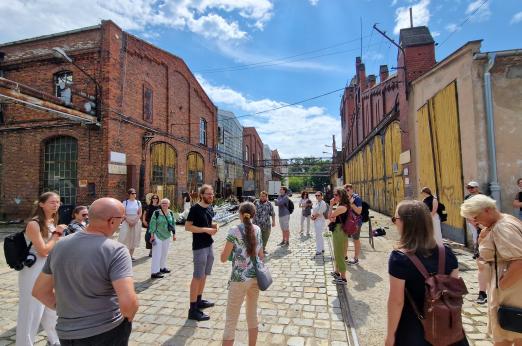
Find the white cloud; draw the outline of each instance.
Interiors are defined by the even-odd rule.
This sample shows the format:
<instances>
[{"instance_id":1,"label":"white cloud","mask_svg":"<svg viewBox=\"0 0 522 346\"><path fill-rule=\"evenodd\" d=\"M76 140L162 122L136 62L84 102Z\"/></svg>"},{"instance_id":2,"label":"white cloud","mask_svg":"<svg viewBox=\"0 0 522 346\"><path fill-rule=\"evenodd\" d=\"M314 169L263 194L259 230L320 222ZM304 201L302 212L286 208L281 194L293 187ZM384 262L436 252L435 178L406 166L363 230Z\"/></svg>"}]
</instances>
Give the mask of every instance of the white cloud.
<instances>
[{"instance_id":1,"label":"white cloud","mask_svg":"<svg viewBox=\"0 0 522 346\"><path fill-rule=\"evenodd\" d=\"M447 31L451 32L455 32L461 29L460 28L457 24L453 23L451 23L445 26L445 27Z\"/></svg>"},{"instance_id":2,"label":"white cloud","mask_svg":"<svg viewBox=\"0 0 522 346\"><path fill-rule=\"evenodd\" d=\"M488 20L491 16L491 11L489 6L489 2L485 0L475 0L470 3L469 3L465 13L467 14L465 15L470 15L474 13L470 20L474 22L482 22Z\"/></svg>"},{"instance_id":3,"label":"white cloud","mask_svg":"<svg viewBox=\"0 0 522 346\"><path fill-rule=\"evenodd\" d=\"M436 37L440 36L440 32L436 31L431 32L432 36L432 37L436 38L434 37Z\"/></svg>"},{"instance_id":4,"label":"white cloud","mask_svg":"<svg viewBox=\"0 0 522 346\"><path fill-rule=\"evenodd\" d=\"M510 22L512 24L518 23L522 22L522 11L517 13L512 17L512 18Z\"/></svg>"},{"instance_id":5,"label":"white cloud","mask_svg":"<svg viewBox=\"0 0 522 346\"><path fill-rule=\"evenodd\" d=\"M427 26L429 22L431 15L429 9L430 0L421 0L412 6L406 6L397 8L395 14L395 20L396 24L394 30L394 34L398 35L400 33L400 29L410 27L410 21L409 8L412 7L413 17L413 26Z\"/></svg>"},{"instance_id":6,"label":"white cloud","mask_svg":"<svg viewBox=\"0 0 522 346\"><path fill-rule=\"evenodd\" d=\"M2 13L2 31L0 35L0 42L4 42L41 35L49 34L97 24L103 19L111 19L126 30L131 30L153 37L157 29L166 28L191 31L204 37L224 41L241 40L248 36L247 27L253 27L262 30L273 14L273 0L115 0L111 1L95 0L86 0L78 2L72 7L69 2L57 0L38 0L34 1L18 0L0 1L0 13Z\"/></svg>"},{"instance_id":7,"label":"white cloud","mask_svg":"<svg viewBox=\"0 0 522 346\"><path fill-rule=\"evenodd\" d=\"M315 106L306 107L302 105L294 105L277 110L259 114L251 117L240 118L241 123L245 126L255 126L264 143L269 145L273 149L277 149L283 158L313 156L323 157L322 151L324 150L323 144L331 143L331 137L334 133L339 142L341 141L340 132L341 128L340 119L329 114L324 108ZM249 114L283 106L288 103L280 101L268 99L252 100L241 93L226 86L215 86L199 75L195 75L213 102L220 106Z\"/></svg>"},{"instance_id":8,"label":"white cloud","mask_svg":"<svg viewBox=\"0 0 522 346\"><path fill-rule=\"evenodd\" d=\"M319 0L309 0L309 3L313 6L317 6L319 2Z\"/></svg>"}]
</instances>

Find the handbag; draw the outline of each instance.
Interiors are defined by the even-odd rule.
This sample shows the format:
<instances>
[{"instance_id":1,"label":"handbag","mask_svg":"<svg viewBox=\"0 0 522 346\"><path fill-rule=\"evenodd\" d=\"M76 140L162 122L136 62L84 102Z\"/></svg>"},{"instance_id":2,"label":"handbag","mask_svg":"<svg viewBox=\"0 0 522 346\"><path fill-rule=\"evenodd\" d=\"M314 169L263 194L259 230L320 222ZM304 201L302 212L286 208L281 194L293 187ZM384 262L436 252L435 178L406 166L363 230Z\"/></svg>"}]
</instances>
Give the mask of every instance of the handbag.
<instances>
[{"instance_id":1,"label":"handbag","mask_svg":"<svg viewBox=\"0 0 522 346\"><path fill-rule=\"evenodd\" d=\"M498 321L501 328L505 330L518 333L522 333L522 308L518 307L511 307L503 305L500 305L497 311ZM495 252L494 262L495 266L496 284L496 289L499 289L498 271L496 246L493 240Z\"/></svg>"},{"instance_id":2,"label":"handbag","mask_svg":"<svg viewBox=\"0 0 522 346\"><path fill-rule=\"evenodd\" d=\"M359 218L361 217L352 210L351 209L347 211L348 215L346 218L345 222L343 224L343 229L344 233L350 236L356 233L357 233L359 225Z\"/></svg>"},{"instance_id":3,"label":"handbag","mask_svg":"<svg viewBox=\"0 0 522 346\"><path fill-rule=\"evenodd\" d=\"M259 289L263 291L267 290L271 285L273 281L271 274L268 268L263 261L257 261L257 255L255 256L251 256L250 258L253 264ZM244 232L243 225L238 226L243 239L247 238Z\"/></svg>"},{"instance_id":4,"label":"handbag","mask_svg":"<svg viewBox=\"0 0 522 346\"><path fill-rule=\"evenodd\" d=\"M168 219L166 215L163 211L163 209L160 209L163 214L164 215L166 220L167 220L167 229L173 234L175 234L175 226L169 223ZM173 218L174 220L174 217L171 212L169 212L170 214Z\"/></svg>"}]
</instances>

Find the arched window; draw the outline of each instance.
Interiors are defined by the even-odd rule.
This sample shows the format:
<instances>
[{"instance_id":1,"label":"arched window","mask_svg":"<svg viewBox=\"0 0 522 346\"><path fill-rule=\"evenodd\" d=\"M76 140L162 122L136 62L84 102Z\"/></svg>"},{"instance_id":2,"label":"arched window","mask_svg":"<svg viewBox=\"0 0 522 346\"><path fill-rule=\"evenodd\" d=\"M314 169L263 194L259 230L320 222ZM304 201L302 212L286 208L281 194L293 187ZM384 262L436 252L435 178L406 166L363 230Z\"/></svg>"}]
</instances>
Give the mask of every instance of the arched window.
<instances>
[{"instance_id":1,"label":"arched window","mask_svg":"<svg viewBox=\"0 0 522 346\"><path fill-rule=\"evenodd\" d=\"M151 192L158 194L162 198L169 198L173 204L174 203L176 194L176 171L177 155L175 149L167 143L160 142L151 144L151 171L150 180Z\"/></svg>"},{"instance_id":2,"label":"arched window","mask_svg":"<svg viewBox=\"0 0 522 346\"><path fill-rule=\"evenodd\" d=\"M68 105L72 103L72 94L73 76L72 72L68 71L62 71L55 74L54 76L55 96L61 99Z\"/></svg>"},{"instance_id":3,"label":"arched window","mask_svg":"<svg viewBox=\"0 0 522 346\"><path fill-rule=\"evenodd\" d=\"M203 156L196 152L189 152L187 159L187 191L196 191L204 182L204 163Z\"/></svg>"},{"instance_id":4,"label":"arched window","mask_svg":"<svg viewBox=\"0 0 522 346\"><path fill-rule=\"evenodd\" d=\"M58 192L61 198L61 202L66 205L75 205L77 193L77 170L78 150L77 139L67 136L61 136L52 138L46 141L44 145L43 170L43 191L54 191Z\"/></svg>"}]
</instances>

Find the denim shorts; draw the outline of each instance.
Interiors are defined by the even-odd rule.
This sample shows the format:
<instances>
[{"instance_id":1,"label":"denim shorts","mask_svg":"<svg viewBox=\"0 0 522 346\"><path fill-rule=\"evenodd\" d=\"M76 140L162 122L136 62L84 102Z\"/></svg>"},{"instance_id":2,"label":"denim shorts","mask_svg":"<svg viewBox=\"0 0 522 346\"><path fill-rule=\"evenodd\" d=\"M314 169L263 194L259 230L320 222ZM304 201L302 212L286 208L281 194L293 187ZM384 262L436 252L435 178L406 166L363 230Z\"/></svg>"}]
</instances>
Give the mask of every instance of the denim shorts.
<instances>
[{"instance_id":1,"label":"denim shorts","mask_svg":"<svg viewBox=\"0 0 522 346\"><path fill-rule=\"evenodd\" d=\"M202 278L207 275L211 275L212 265L213 267L214 257L212 245L201 249L193 250L193 257L194 267L193 278Z\"/></svg>"}]
</instances>

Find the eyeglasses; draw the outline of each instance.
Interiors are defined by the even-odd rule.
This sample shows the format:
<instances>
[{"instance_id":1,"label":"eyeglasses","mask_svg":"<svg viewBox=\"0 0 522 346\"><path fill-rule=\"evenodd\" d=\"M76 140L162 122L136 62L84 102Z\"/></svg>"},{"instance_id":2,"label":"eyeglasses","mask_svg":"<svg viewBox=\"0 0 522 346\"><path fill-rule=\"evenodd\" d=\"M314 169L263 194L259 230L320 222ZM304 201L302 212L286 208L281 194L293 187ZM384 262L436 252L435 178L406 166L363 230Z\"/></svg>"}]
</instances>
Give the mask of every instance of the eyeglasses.
<instances>
[{"instance_id":1,"label":"eyeglasses","mask_svg":"<svg viewBox=\"0 0 522 346\"><path fill-rule=\"evenodd\" d=\"M125 217L123 216L117 216L113 217L110 217L108 220L108 222L111 222L113 218L114 219L122 219Z\"/></svg>"},{"instance_id":2,"label":"eyeglasses","mask_svg":"<svg viewBox=\"0 0 522 346\"><path fill-rule=\"evenodd\" d=\"M86 214L81 214L82 217L88 217L88 213L84 213Z\"/></svg>"},{"instance_id":3,"label":"eyeglasses","mask_svg":"<svg viewBox=\"0 0 522 346\"><path fill-rule=\"evenodd\" d=\"M399 218L400 220L400 217L396 217L395 216L391 217L392 224L393 222L395 225L395 223Z\"/></svg>"},{"instance_id":4,"label":"eyeglasses","mask_svg":"<svg viewBox=\"0 0 522 346\"><path fill-rule=\"evenodd\" d=\"M323 196L319 194L315 194L316 197L321 197Z\"/></svg>"},{"instance_id":5,"label":"eyeglasses","mask_svg":"<svg viewBox=\"0 0 522 346\"><path fill-rule=\"evenodd\" d=\"M469 189L473 189L477 187L472 186L468 186L465 188Z\"/></svg>"}]
</instances>

